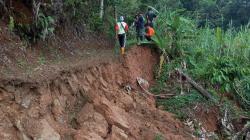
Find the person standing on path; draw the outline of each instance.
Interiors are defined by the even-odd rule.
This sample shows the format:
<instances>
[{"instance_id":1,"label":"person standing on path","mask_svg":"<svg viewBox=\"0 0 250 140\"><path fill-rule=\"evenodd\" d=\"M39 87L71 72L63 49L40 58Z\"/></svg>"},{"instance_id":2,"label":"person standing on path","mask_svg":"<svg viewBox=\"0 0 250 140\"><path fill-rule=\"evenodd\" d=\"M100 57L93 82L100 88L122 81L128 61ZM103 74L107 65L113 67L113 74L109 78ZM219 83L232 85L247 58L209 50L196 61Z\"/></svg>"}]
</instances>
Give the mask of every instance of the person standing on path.
<instances>
[{"instance_id":1,"label":"person standing on path","mask_svg":"<svg viewBox=\"0 0 250 140\"><path fill-rule=\"evenodd\" d=\"M146 24L152 27L153 29L154 27L154 19L158 17L157 16L152 9L153 8L149 8L146 14L147 23Z\"/></svg>"},{"instance_id":2,"label":"person standing on path","mask_svg":"<svg viewBox=\"0 0 250 140\"><path fill-rule=\"evenodd\" d=\"M118 39L121 50L121 54L123 55L125 54L126 40L126 32L128 32L128 25L125 21L124 23L124 17L122 16L120 16L119 20L116 24L115 26L116 34L116 39Z\"/></svg>"},{"instance_id":3,"label":"person standing on path","mask_svg":"<svg viewBox=\"0 0 250 140\"><path fill-rule=\"evenodd\" d=\"M137 45L141 45L140 44L144 39L144 21L143 14L142 13L138 13L136 16L135 20L136 34L137 41Z\"/></svg>"}]
</instances>

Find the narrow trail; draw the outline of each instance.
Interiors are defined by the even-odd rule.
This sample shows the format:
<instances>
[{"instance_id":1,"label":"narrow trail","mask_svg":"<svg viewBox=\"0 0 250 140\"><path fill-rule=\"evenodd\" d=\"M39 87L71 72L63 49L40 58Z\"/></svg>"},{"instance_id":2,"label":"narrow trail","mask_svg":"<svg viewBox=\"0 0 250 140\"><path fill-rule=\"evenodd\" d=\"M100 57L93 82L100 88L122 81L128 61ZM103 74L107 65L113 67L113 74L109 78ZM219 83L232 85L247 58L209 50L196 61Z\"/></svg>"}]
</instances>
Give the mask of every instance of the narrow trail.
<instances>
[{"instance_id":1,"label":"narrow trail","mask_svg":"<svg viewBox=\"0 0 250 140\"><path fill-rule=\"evenodd\" d=\"M150 48L138 47L132 47L122 62L115 60L107 62L93 63L90 65L80 65L68 70L61 70L56 76L45 79L41 81L30 81L10 79L0 81L0 139L3 140L153 140L157 135L161 135L167 140L182 140L195 139L191 136L191 132L179 121L174 118L172 114L159 110L155 107L155 103L154 99L144 97L136 83L136 78L141 77L152 83L155 81L153 75L154 67L157 63L157 55ZM123 88L129 85L133 89L129 92Z\"/></svg>"}]
</instances>

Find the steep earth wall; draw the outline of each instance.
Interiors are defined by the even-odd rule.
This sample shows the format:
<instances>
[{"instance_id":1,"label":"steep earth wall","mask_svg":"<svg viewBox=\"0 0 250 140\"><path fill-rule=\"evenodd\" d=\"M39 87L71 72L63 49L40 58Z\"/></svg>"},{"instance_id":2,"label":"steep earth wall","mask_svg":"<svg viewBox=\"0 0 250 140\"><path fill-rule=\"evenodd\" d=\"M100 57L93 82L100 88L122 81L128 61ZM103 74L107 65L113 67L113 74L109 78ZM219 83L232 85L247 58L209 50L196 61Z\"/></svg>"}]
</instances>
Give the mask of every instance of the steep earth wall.
<instances>
[{"instance_id":1,"label":"steep earth wall","mask_svg":"<svg viewBox=\"0 0 250 140\"><path fill-rule=\"evenodd\" d=\"M157 135L161 135L167 140L172 140L193 139L188 130L184 128L184 125L173 117L172 114L159 110L155 106L154 99L144 96L136 85L136 78L141 77L149 81L153 81L153 72L154 66L157 62L154 52L147 48L133 47L121 62L116 60L112 62L102 63L85 68L79 68L68 71L63 71L56 77L38 82L29 82L21 80L2 80L0 83L0 139L3 140L105 140L153 140ZM131 91L125 89L129 86L132 87Z\"/></svg>"}]
</instances>

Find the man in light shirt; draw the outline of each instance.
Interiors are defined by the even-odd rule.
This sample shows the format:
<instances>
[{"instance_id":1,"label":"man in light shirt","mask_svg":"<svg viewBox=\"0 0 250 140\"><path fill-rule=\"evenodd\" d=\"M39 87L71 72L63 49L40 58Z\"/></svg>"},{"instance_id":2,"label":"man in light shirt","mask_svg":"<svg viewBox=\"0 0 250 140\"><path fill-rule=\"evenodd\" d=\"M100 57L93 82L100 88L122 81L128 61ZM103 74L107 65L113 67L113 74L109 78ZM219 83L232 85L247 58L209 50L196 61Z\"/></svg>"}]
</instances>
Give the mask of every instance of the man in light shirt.
<instances>
[{"instance_id":1,"label":"man in light shirt","mask_svg":"<svg viewBox=\"0 0 250 140\"><path fill-rule=\"evenodd\" d=\"M127 23L125 21L124 23L124 18L122 15L119 19L119 20L116 24L115 28L116 32L116 38L118 39L120 46L121 50L121 54L123 55L125 54L126 38L126 31L127 33L129 28Z\"/></svg>"}]
</instances>

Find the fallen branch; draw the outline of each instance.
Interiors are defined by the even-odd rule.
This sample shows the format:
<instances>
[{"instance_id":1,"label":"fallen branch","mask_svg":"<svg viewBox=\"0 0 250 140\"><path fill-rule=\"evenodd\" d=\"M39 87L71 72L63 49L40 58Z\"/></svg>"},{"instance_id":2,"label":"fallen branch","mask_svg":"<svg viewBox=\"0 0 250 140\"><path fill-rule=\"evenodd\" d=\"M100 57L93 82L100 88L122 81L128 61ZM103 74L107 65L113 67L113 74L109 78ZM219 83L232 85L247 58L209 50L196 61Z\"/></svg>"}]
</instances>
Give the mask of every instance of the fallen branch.
<instances>
[{"instance_id":1,"label":"fallen branch","mask_svg":"<svg viewBox=\"0 0 250 140\"><path fill-rule=\"evenodd\" d=\"M137 78L137 82L140 87L144 92L146 94L149 96L151 96L157 98L165 99L170 98L176 95L174 94L160 94L156 95L151 93L142 86L143 83L144 85L145 80L141 78Z\"/></svg>"},{"instance_id":2,"label":"fallen branch","mask_svg":"<svg viewBox=\"0 0 250 140\"><path fill-rule=\"evenodd\" d=\"M249 120L250 122L250 117L245 116L241 115L240 114L240 119L247 120Z\"/></svg>"},{"instance_id":3,"label":"fallen branch","mask_svg":"<svg viewBox=\"0 0 250 140\"><path fill-rule=\"evenodd\" d=\"M176 70L181 76L185 77L188 82L196 89L198 90L201 95L207 99L212 100L214 100L210 93L206 90L200 85L193 80L192 79L192 78L179 69L176 69Z\"/></svg>"}]
</instances>

